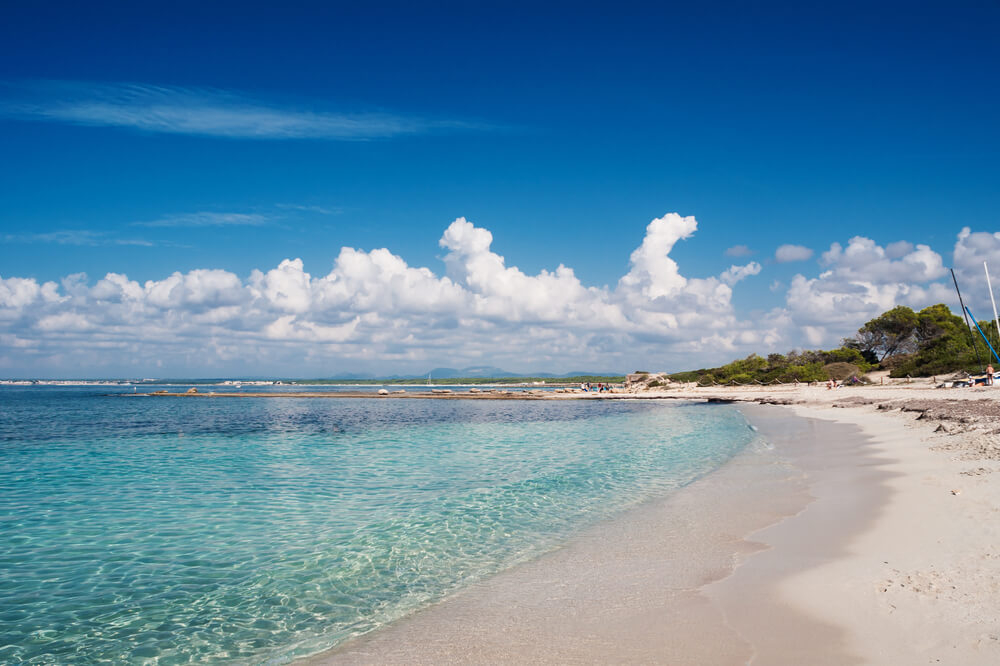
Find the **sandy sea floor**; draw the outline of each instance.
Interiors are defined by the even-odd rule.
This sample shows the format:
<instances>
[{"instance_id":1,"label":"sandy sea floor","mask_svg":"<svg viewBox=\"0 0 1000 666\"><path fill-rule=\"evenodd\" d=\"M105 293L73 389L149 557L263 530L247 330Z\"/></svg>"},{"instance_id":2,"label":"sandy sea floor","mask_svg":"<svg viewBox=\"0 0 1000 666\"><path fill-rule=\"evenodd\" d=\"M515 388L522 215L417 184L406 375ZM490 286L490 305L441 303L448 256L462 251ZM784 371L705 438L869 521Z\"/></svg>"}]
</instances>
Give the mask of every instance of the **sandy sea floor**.
<instances>
[{"instance_id":1,"label":"sandy sea floor","mask_svg":"<svg viewBox=\"0 0 1000 666\"><path fill-rule=\"evenodd\" d=\"M307 661L322 664L389 663L476 663L881 664L919 663L1000 664L1000 476L1000 389L932 389L924 385L826 389L822 387L673 390L663 397L718 398L748 402L741 408L769 445L752 447L719 470L662 502L649 504L590 530L557 551L489 579L389 627Z\"/></svg>"}]
</instances>

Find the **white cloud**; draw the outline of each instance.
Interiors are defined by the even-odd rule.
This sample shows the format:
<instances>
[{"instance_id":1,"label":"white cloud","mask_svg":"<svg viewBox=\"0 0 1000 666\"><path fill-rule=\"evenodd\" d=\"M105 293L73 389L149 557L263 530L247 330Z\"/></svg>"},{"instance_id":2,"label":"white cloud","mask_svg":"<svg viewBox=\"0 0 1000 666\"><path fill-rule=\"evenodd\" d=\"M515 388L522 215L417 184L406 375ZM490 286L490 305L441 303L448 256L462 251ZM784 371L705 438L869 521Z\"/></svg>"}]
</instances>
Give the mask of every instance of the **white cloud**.
<instances>
[{"instance_id":1,"label":"white cloud","mask_svg":"<svg viewBox=\"0 0 1000 666\"><path fill-rule=\"evenodd\" d=\"M444 274L411 265L388 249L341 248L326 275L309 272L300 259L284 259L274 268L253 271L246 279L224 270L200 269L140 283L114 271L93 283L81 274L67 276L59 283L16 277L0 278L0 355L7 369L25 374L66 374L76 367L117 375L132 367L154 373L157 361L174 374L274 373L313 376L368 369L385 372L418 372L440 364L457 366L487 363L515 370L626 369L634 365L678 369L723 362L739 355L835 344L873 316L897 304L921 307L954 298L941 257L927 246L898 242L883 247L862 236L832 245L821 257L822 273L794 276L787 288L783 307L742 320L732 306L733 290L763 270L758 262L732 266L716 276L687 275L671 256L677 243L693 238L699 226L694 218L671 213L650 222L640 246L631 253L628 269L613 288L587 286L564 264L529 275L492 250L493 233L461 217L441 234ZM1000 235L962 230L954 247L955 264L970 293L981 282L982 260L995 261L1000 274ZM985 288L969 297L983 302ZM772 291L786 288L772 281Z\"/></svg>"},{"instance_id":2,"label":"white cloud","mask_svg":"<svg viewBox=\"0 0 1000 666\"><path fill-rule=\"evenodd\" d=\"M312 283L310 274L304 271L301 259L290 260L284 259L278 266L265 274L255 270L250 279L251 289L256 299L265 301L273 308L284 312L303 313L309 309L312 302Z\"/></svg>"},{"instance_id":3,"label":"white cloud","mask_svg":"<svg viewBox=\"0 0 1000 666\"><path fill-rule=\"evenodd\" d=\"M54 282L47 282L40 285L33 279L29 279L13 277L5 280L0 276L0 308L11 310L17 310L37 301L46 302L58 301L57 291L58 287Z\"/></svg>"},{"instance_id":4,"label":"white cloud","mask_svg":"<svg viewBox=\"0 0 1000 666\"><path fill-rule=\"evenodd\" d=\"M783 263L803 261L807 260L812 257L813 251L809 248L803 246L790 244L783 244L777 248L775 255L775 260L779 263Z\"/></svg>"},{"instance_id":5,"label":"white cloud","mask_svg":"<svg viewBox=\"0 0 1000 666\"><path fill-rule=\"evenodd\" d=\"M994 291L994 297L1000 302L1000 232L973 232L966 226L958 235L953 252L953 262L956 274L965 301L978 319L987 319L987 314L992 315L992 306L986 281L985 263L990 267L990 276Z\"/></svg>"},{"instance_id":6,"label":"white cloud","mask_svg":"<svg viewBox=\"0 0 1000 666\"><path fill-rule=\"evenodd\" d=\"M170 368L193 365L202 373L214 365L254 358L253 367L309 362L338 365L381 361L390 366L477 363L485 359L517 369L552 367L609 367L654 356L663 359L711 344L722 352L763 336L735 319L731 302L733 285L760 272L760 264L734 265L717 277L686 277L669 255L677 241L691 237L698 226L694 218L670 214L649 223L642 245L632 253L629 270L615 289L585 286L571 268L562 265L532 275L521 271L492 250L492 233L460 217L446 228L441 238L446 275L410 265L384 247L368 251L342 247L329 273L319 277L308 272L300 259L287 259L268 271L254 270L246 280L224 270L201 269L140 283L112 272L90 285L85 275L67 276L60 285L19 278L0 279L0 350L28 345L35 363L65 362L74 354L95 363L112 363L127 356L140 366L164 359Z\"/></svg>"},{"instance_id":7,"label":"white cloud","mask_svg":"<svg viewBox=\"0 0 1000 666\"><path fill-rule=\"evenodd\" d=\"M756 262L750 262L749 264L742 266L733 265L722 274L720 278L723 282L731 286L747 277L759 274L761 270L761 265Z\"/></svg>"},{"instance_id":8,"label":"white cloud","mask_svg":"<svg viewBox=\"0 0 1000 666\"><path fill-rule=\"evenodd\" d=\"M885 250L886 256L891 259L898 259L912 252L914 248L913 244L904 240L900 240L886 245Z\"/></svg>"},{"instance_id":9,"label":"white cloud","mask_svg":"<svg viewBox=\"0 0 1000 666\"><path fill-rule=\"evenodd\" d=\"M678 293L688 285L687 280L679 274L677 263L668 257L676 242L690 237L697 230L697 223L694 216L682 217L675 213L670 213L663 217L653 220L647 227L646 235L640 247L633 251L630 258L631 270L619 281L619 288L634 291L639 290L644 297L651 300Z\"/></svg>"},{"instance_id":10,"label":"white cloud","mask_svg":"<svg viewBox=\"0 0 1000 666\"><path fill-rule=\"evenodd\" d=\"M854 331L867 320L899 304L920 308L948 298L947 288L942 284L932 282L946 275L941 256L925 245L891 244L892 251L877 245L873 240L859 236L850 239L846 248L835 242L823 253L820 261L826 270L813 279L799 274L794 277L786 295L786 310L792 322L801 328L810 344L831 344Z\"/></svg>"},{"instance_id":11,"label":"white cloud","mask_svg":"<svg viewBox=\"0 0 1000 666\"><path fill-rule=\"evenodd\" d=\"M197 310L209 309L238 304L248 300L249 295L237 275L221 270L196 269L185 274L176 272L162 281L146 281L143 292L147 304L163 309L172 309L185 308Z\"/></svg>"},{"instance_id":12,"label":"white cloud","mask_svg":"<svg viewBox=\"0 0 1000 666\"><path fill-rule=\"evenodd\" d=\"M754 252L746 245L736 245L726 249L725 254L726 256L735 257L743 257L752 255Z\"/></svg>"},{"instance_id":13,"label":"white cloud","mask_svg":"<svg viewBox=\"0 0 1000 666\"><path fill-rule=\"evenodd\" d=\"M365 140L438 131L487 129L485 125L452 120L434 120L411 115L384 113L356 113L298 108L253 100L233 92L213 89L121 83L107 84L39 81L30 84L5 86L11 90L10 99L0 106L0 115L26 120L57 122L88 126L124 127L154 133L181 134L240 139L298 139Z\"/></svg>"},{"instance_id":14,"label":"white cloud","mask_svg":"<svg viewBox=\"0 0 1000 666\"><path fill-rule=\"evenodd\" d=\"M838 243L833 243L828 251L822 254L821 264L833 267L841 278L853 278L870 281L879 284L923 282L942 277L945 273L941 256L925 245L906 245L908 252L899 255L900 244L893 244L895 251L895 259L887 251L868 238L858 236L851 239L846 249Z\"/></svg>"}]
</instances>

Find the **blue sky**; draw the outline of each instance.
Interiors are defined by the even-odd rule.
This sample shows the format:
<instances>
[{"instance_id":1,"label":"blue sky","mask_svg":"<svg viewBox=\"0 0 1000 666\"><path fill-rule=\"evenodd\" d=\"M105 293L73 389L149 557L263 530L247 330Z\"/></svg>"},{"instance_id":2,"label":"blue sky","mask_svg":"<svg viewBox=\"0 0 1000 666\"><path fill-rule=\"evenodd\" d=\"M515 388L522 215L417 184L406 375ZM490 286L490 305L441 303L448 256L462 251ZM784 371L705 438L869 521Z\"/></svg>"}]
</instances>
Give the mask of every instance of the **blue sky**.
<instances>
[{"instance_id":1,"label":"blue sky","mask_svg":"<svg viewBox=\"0 0 1000 666\"><path fill-rule=\"evenodd\" d=\"M0 290L0 375L189 374L209 361L210 374L261 371L313 375L486 363L516 370L628 370L633 363L676 369L750 353L834 343L890 301L920 306L948 299L942 269L955 265L969 281L998 248L998 91L1000 8L995 4L699 4L528 5L296 3L280 8L221 3L23 5L5 11L0 46L0 278L24 280ZM379 248L464 288L455 301L424 303L434 318L397 293L377 303L357 297L387 274L334 301L318 301L319 283L301 307L277 306L252 288L251 276L298 258L311 281L330 274L342 246L368 252ZM532 305L477 286L473 263L449 275L441 235L460 216L492 235L491 251L528 278L569 266L582 289L607 290L584 301L526 281L521 292L541 290ZM650 221L674 212L697 218L697 231L664 246L658 261L677 264L676 274L637 265L631 252L667 229L646 229ZM156 283L196 270L236 275L239 295L188 291L154 307L145 300ZM93 290L108 273L124 275L147 293L101 299ZM352 334L312 338L317 326L341 325L362 317ZM363 342L368 327L393 330L399 344ZM638 270L647 276L631 285L644 296L626 296L619 279ZM109 353L124 330L133 330L133 351ZM734 283L723 271L757 262ZM266 327L291 314L293 332ZM443 347L435 342L456 329L465 333ZM984 286L972 299L981 310L989 300ZM855 251L824 256L834 243ZM597 316L594 302L616 311Z\"/></svg>"}]
</instances>

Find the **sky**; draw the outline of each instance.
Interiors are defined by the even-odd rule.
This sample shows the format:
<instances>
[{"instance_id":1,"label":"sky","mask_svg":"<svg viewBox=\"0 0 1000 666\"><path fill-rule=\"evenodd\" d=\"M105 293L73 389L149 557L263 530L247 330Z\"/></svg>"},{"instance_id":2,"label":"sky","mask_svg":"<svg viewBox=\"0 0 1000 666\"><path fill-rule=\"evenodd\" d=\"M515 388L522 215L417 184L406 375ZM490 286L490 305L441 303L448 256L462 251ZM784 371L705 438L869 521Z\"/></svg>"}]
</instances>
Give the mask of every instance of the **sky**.
<instances>
[{"instance_id":1,"label":"sky","mask_svg":"<svg viewBox=\"0 0 1000 666\"><path fill-rule=\"evenodd\" d=\"M683 371L757 353L835 346L870 318L899 303L919 309L942 301L958 312L950 267L979 320L993 314L982 262L1000 275L1000 123L1000 3L974 3L514 3L105 3L24 3L6 8L0 27L0 377L333 377L350 373L421 374L435 367L495 366L514 372Z\"/></svg>"}]
</instances>

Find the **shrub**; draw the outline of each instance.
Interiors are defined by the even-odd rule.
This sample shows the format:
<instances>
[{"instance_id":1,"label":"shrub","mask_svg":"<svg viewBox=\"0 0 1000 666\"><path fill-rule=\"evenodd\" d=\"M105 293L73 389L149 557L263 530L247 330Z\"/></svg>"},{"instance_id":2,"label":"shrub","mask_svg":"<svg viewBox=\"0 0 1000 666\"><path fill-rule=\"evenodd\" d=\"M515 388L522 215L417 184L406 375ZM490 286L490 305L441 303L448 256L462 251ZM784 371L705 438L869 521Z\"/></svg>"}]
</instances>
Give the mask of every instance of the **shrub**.
<instances>
[{"instance_id":1,"label":"shrub","mask_svg":"<svg viewBox=\"0 0 1000 666\"><path fill-rule=\"evenodd\" d=\"M891 370L891 376L895 376L895 372L900 368L907 365L912 366L915 354L900 354L894 356L888 357L879 364L879 368L883 370ZM906 376L907 372L903 372L902 376Z\"/></svg>"},{"instance_id":2,"label":"shrub","mask_svg":"<svg viewBox=\"0 0 1000 666\"><path fill-rule=\"evenodd\" d=\"M861 352L857 349L842 347L839 349L821 352L822 358L825 364L842 363L847 363L855 365L863 372L871 368L871 364L867 361Z\"/></svg>"},{"instance_id":3,"label":"shrub","mask_svg":"<svg viewBox=\"0 0 1000 666\"><path fill-rule=\"evenodd\" d=\"M827 381L829 377L820 362L814 362L803 365L796 365L790 366L784 370L778 378L781 382L788 382L797 381L801 382L820 381Z\"/></svg>"},{"instance_id":4,"label":"shrub","mask_svg":"<svg viewBox=\"0 0 1000 666\"><path fill-rule=\"evenodd\" d=\"M705 375L706 372L703 368L702 370L681 372L670 374L669 377L672 381L679 382L691 382L698 381L701 377Z\"/></svg>"},{"instance_id":5,"label":"shrub","mask_svg":"<svg viewBox=\"0 0 1000 666\"><path fill-rule=\"evenodd\" d=\"M844 381L854 377L859 377L863 374L859 366L851 363L843 362L829 363L823 367L828 377L840 381Z\"/></svg>"}]
</instances>

